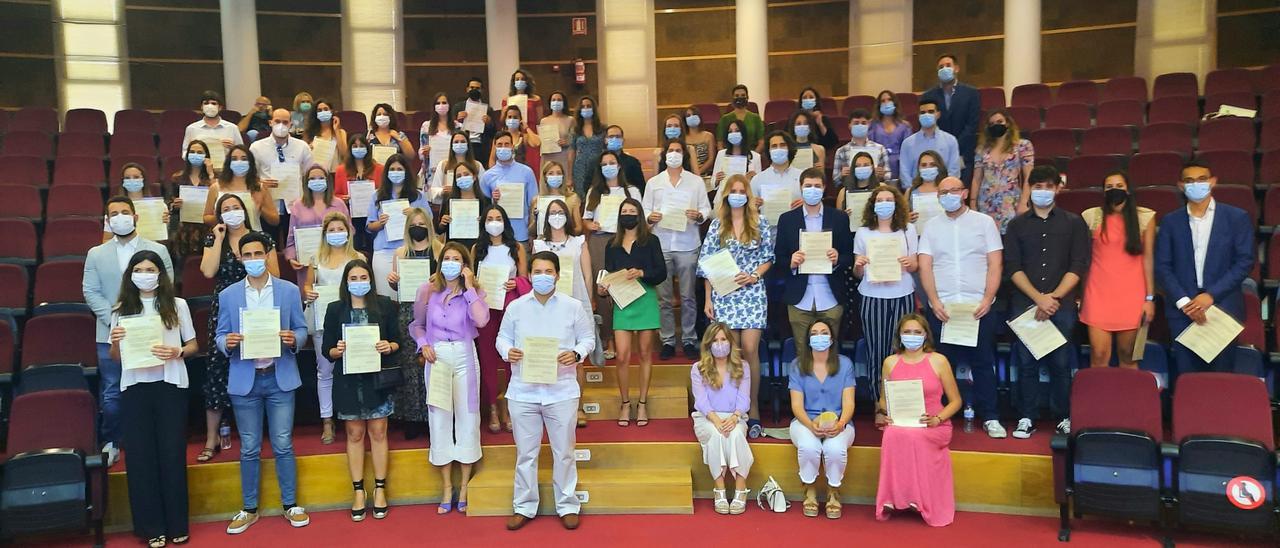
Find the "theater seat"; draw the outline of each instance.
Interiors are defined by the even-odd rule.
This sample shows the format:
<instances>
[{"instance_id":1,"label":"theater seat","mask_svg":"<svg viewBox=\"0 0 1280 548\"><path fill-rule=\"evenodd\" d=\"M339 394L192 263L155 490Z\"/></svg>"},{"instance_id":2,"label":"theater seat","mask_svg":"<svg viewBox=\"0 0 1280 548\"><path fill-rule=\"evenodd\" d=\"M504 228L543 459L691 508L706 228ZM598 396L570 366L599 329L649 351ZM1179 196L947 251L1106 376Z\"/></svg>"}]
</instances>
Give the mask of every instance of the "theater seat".
<instances>
[{"instance_id":1,"label":"theater seat","mask_svg":"<svg viewBox=\"0 0 1280 548\"><path fill-rule=\"evenodd\" d=\"M43 205L39 190L35 186L10 184L0 184L0 196L4 196L0 201L0 219L22 219L34 222L40 222L43 218Z\"/></svg>"},{"instance_id":2,"label":"theater seat","mask_svg":"<svg viewBox=\"0 0 1280 548\"><path fill-rule=\"evenodd\" d=\"M32 156L47 160L53 158L54 148L53 135L38 131L10 129L4 136L3 146L0 151L5 156Z\"/></svg>"},{"instance_id":3,"label":"theater seat","mask_svg":"<svg viewBox=\"0 0 1280 548\"><path fill-rule=\"evenodd\" d=\"M1071 188L1062 190L1055 199L1055 204L1065 210L1078 214L1089 208L1103 205L1103 191L1099 188Z\"/></svg>"},{"instance_id":4,"label":"theater seat","mask_svg":"<svg viewBox=\"0 0 1280 548\"><path fill-rule=\"evenodd\" d=\"M155 138L151 132L126 131L118 131L111 136L110 143L110 156L113 158L130 155L142 155L154 157L157 153Z\"/></svg>"},{"instance_id":5,"label":"theater seat","mask_svg":"<svg viewBox=\"0 0 1280 548\"><path fill-rule=\"evenodd\" d=\"M45 107L24 107L13 113L9 122L8 133L23 131L39 132L48 135L52 135L58 132L59 126L57 113L53 108Z\"/></svg>"},{"instance_id":6,"label":"theater seat","mask_svg":"<svg viewBox=\"0 0 1280 548\"><path fill-rule=\"evenodd\" d=\"M341 121L343 129L347 131L349 135L357 133L364 134L368 132L368 124L366 116L363 112L346 110L340 111L336 114Z\"/></svg>"},{"instance_id":7,"label":"theater seat","mask_svg":"<svg viewBox=\"0 0 1280 548\"><path fill-rule=\"evenodd\" d=\"M766 124L776 124L780 123L785 124L789 118L797 109L796 101L787 99L788 100L771 100L766 103L763 119Z\"/></svg>"},{"instance_id":8,"label":"theater seat","mask_svg":"<svg viewBox=\"0 0 1280 548\"><path fill-rule=\"evenodd\" d=\"M1070 158L1076 156L1076 141L1075 132L1070 129L1054 129L1046 128L1034 132L1031 139L1037 157L1053 158L1057 157Z\"/></svg>"},{"instance_id":9,"label":"theater seat","mask_svg":"<svg viewBox=\"0 0 1280 548\"><path fill-rule=\"evenodd\" d=\"M64 259L44 262L36 270L33 298L34 304L32 314L38 316L54 313L93 313L85 302L81 281L84 271L84 261L76 259Z\"/></svg>"},{"instance_id":10,"label":"theater seat","mask_svg":"<svg viewBox=\"0 0 1280 548\"><path fill-rule=\"evenodd\" d=\"M1007 109L1009 113L1014 119L1023 132L1034 132L1040 129L1041 125L1041 113L1039 107L1014 105Z\"/></svg>"},{"instance_id":11,"label":"theater seat","mask_svg":"<svg viewBox=\"0 0 1280 548\"><path fill-rule=\"evenodd\" d=\"M47 158L36 155L6 155L0 155L0 184L28 185L38 188L46 188L49 184L50 176Z\"/></svg>"},{"instance_id":12,"label":"theater seat","mask_svg":"<svg viewBox=\"0 0 1280 548\"><path fill-rule=\"evenodd\" d=\"M1201 122L1199 126L1197 149L1203 151L1236 150L1250 153L1254 151L1256 143L1253 121L1247 118L1225 117Z\"/></svg>"},{"instance_id":13,"label":"theater seat","mask_svg":"<svg viewBox=\"0 0 1280 548\"><path fill-rule=\"evenodd\" d=\"M1263 215L1262 224L1267 226L1274 227L1280 225L1280 186L1273 186L1268 188L1264 198ZM1278 249L1276 254L1269 253L1267 257L1280 259L1280 249ZM1276 270L1277 274L1271 277L1280 279L1280 270ZM1280 239L1273 237L1272 241L1280 241Z\"/></svg>"},{"instance_id":14,"label":"theater seat","mask_svg":"<svg viewBox=\"0 0 1280 548\"><path fill-rule=\"evenodd\" d=\"M1053 103L1051 89L1045 84L1037 83L1019 85L1013 88L1010 105L1013 106L1019 106L1034 107L1040 109L1046 108Z\"/></svg>"},{"instance_id":15,"label":"theater seat","mask_svg":"<svg viewBox=\"0 0 1280 548\"><path fill-rule=\"evenodd\" d=\"M1190 97L1194 98L1199 96L1198 80L1194 73L1186 72L1178 72L1176 73L1167 73L1157 76L1153 85L1152 95L1153 101L1166 97Z\"/></svg>"},{"instance_id":16,"label":"theater seat","mask_svg":"<svg viewBox=\"0 0 1280 548\"><path fill-rule=\"evenodd\" d=\"M1144 153L1166 151L1178 153L1183 158L1190 158L1193 150L1192 131L1190 126L1184 124L1168 122L1164 123L1152 123L1142 128L1139 139L1139 151Z\"/></svg>"},{"instance_id":17,"label":"theater seat","mask_svg":"<svg viewBox=\"0 0 1280 548\"><path fill-rule=\"evenodd\" d=\"M1147 86L1144 78L1135 76L1131 77L1117 77L1109 79L1103 87L1101 101L1121 100L1135 100L1144 104L1147 102L1148 98Z\"/></svg>"},{"instance_id":18,"label":"theater seat","mask_svg":"<svg viewBox=\"0 0 1280 548\"><path fill-rule=\"evenodd\" d=\"M864 109L871 113L878 112L878 105L874 96L866 95L852 95L845 98L841 107L841 115L848 116L855 110L860 109Z\"/></svg>"},{"instance_id":19,"label":"theater seat","mask_svg":"<svg viewBox=\"0 0 1280 548\"><path fill-rule=\"evenodd\" d=\"M1223 105L1227 105L1246 109L1255 110L1258 108L1257 97L1251 92L1232 92L1228 93L1220 93L1212 95L1206 95L1204 102L1204 107L1203 112L1206 114L1218 112Z\"/></svg>"},{"instance_id":20,"label":"theater seat","mask_svg":"<svg viewBox=\"0 0 1280 548\"><path fill-rule=\"evenodd\" d=\"M1251 221L1256 225L1258 221L1258 206L1256 198L1254 196L1252 187L1242 185L1224 184L1220 181L1213 189L1213 195L1215 200L1240 208L1248 214Z\"/></svg>"},{"instance_id":21,"label":"theater seat","mask_svg":"<svg viewBox=\"0 0 1280 548\"><path fill-rule=\"evenodd\" d=\"M1094 187L1101 187L1106 175L1122 168L1120 157L1116 155L1079 155L1069 161L1067 171L1067 187L1075 189Z\"/></svg>"},{"instance_id":22,"label":"theater seat","mask_svg":"<svg viewBox=\"0 0 1280 548\"><path fill-rule=\"evenodd\" d=\"M105 186L107 181L104 170L104 163L101 157L68 156L55 159L52 184L55 186L65 184L82 184L95 185L101 187Z\"/></svg>"},{"instance_id":23,"label":"theater seat","mask_svg":"<svg viewBox=\"0 0 1280 548\"><path fill-rule=\"evenodd\" d=\"M64 118L63 128L63 132L79 132L94 133L100 135L106 134L108 130L106 117L104 112L98 109L84 108L76 108L66 111Z\"/></svg>"},{"instance_id":24,"label":"theater seat","mask_svg":"<svg viewBox=\"0 0 1280 548\"><path fill-rule=\"evenodd\" d=\"M31 221L23 219L0 219L0 234L5 235L0 240L0 263L6 263L24 266L32 266L36 264L37 256L37 240L35 227Z\"/></svg>"},{"instance_id":25,"label":"theater seat","mask_svg":"<svg viewBox=\"0 0 1280 548\"><path fill-rule=\"evenodd\" d=\"M1057 90L1054 100L1055 104L1077 103L1081 103L1092 106L1097 104L1100 96L1098 85L1094 82L1090 80L1077 80L1064 82Z\"/></svg>"},{"instance_id":26,"label":"theater seat","mask_svg":"<svg viewBox=\"0 0 1280 548\"><path fill-rule=\"evenodd\" d=\"M1210 71L1206 76L1204 95L1208 96L1222 93L1241 92L1254 93L1251 73L1248 69L1240 68L1227 68Z\"/></svg>"},{"instance_id":27,"label":"theater seat","mask_svg":"<svg viewBox=\"0 0 1280 548\"><path fill-rule=\"evenodd\" d=\"M1185 205L1182 195L1176 187L1170 186L1149 186L1136 189L1135 191L1139 204L1155 211L1157 223L1165 215Z\"/></svg>"},{"instance_id":28,"label":"theater seat","mask_svg":"<svg viewBox=\"0 0 1280 548\"><path fill-rule=\"evenodd\" d=\"M41 246L43 260L72 257L85 257L89 249L100 244L102 240L103 224L101 218L74 218L49 219L46 224Z\"/></svg>"},{"instance_id":29,"label":"theater seat","mask_svg":"<svg viewBox=\"0 0 1280 548\"><path fill-rule=\"evenodd\" d=\"M1131 157L1129 168L1130 184L1134 186L1143 186L1160 185L1175 186L1180 178L1183 161L1179 154L1172 152L1142 152Z\"/></svg>"},{"instance_id":30,"label":"theater seat","mask_svg":"<svg viewBox=\"0 0 1280 548\"><path fill-rule=\"evenodd\" d=\"M985 87L979 88L981 108L983 112L988 112L997 109L1006 107L1006 100L1005 93L1002 87Z\"/></svg>"},{"instance_id":31,"label":"theater seat","mask_svg":"<svg viewBox=\"0 0 1280 548\"><path fill-rule=\"evenodd\" d=\"M1193 96L1172 96L1170 97L1161 97L1153 100L1148 107L1148 123L1153 124L1161 122L1177 122L1189 125L1196 125L1201 115L1197 97Z\"/></svg>"},{"instance_id":32,"label":"theater seat","mask_svg":"<svg viewBox=\"0 0 1280 548\"><path fill-rule=\"evenodd\" d=\"M128 132L138 132L154 134L157 128L157 121L155 116L151 112L140 109L127 109L118 111L114 115L114 120L112 128L113 133Z\"/></svg>"},{"instance_id":33,"label":"theater seat","mask_svg":"<svg viewBox=\"0 0 1280 548\"><path fill-rule=\"evenodd\" d=\"M1113 127L1096 127L1087 129L1083 133L1080 154L1118 154L1127 156L1133 153L1132 130L1127 127L1111 126Z\"/></svg>"},{"instance_id":34,"label":"theater seat","mask_svg":"<svg viewBox=\"0 0 1280 548\"><path fill-rule=\"evenodd\" d=\"M21 362L23 367L52 364L79 364L85 367L97 367L96 326L97 319L90 313L53 313L32 318L24 325Z\"/></svg>"},{"instance_id":35,"label":"theater seat","mask_svg":"<svg viewBox=\"0 0 1280 548\"><path fill-rule=\"evenodd\" d=\"M70 217L86 217L101 218L104 212L104 204L101 191L97 186L78 184L65 184L51 187L49 191L46 217L52 219Z\"/></svg>"},{"instance_id":36,"label":"theater seat","mask_svg":"<svg viewBox=\"0 0 1280 548\"><path fill-rule=\"evenodd\" d=\"M1092 126L1091 114L1089 106L1083 103L1061 103L1050 106L1045 112L1044 119L1044 128L1088 129Z\"/></svg>"},{"instance_id":37,"label":"theater seat","mask_svg":"<svg viewBox=\"0 0 1280 548\"><path fill-rule=\"evenodd\" d=\"M1097 106L1097 116L1096 125L1100 127L1109 126L1143 126L1145 122L1145 107L1143 102L1129 99L1114 100L1104 101Z\"/></svg>"},{"instance_id":38,"label":"theater seat","mask_svg":"<svg viewBox=\"0 0 1280 548\"><path fill-rule=\"evenodd\" d=\"M14 264L0 263L0 318L6 316L20 317L25 316L29 305L29 291L30 287L26 267ZM17 327L11 325L7 327Z\"/></svg>"},{"instance_id":39,"label":"theater seat","mask_svg":"<svg viewBox=\"0 0 1280 548\"><path fill-rule=\"evenodd\" d=\"M106 156L104 133L76 132L64 132L58 136L57 158L74 156L89 157L102 157Z\"/></svg>"},{"instance_id":40,"label":"theater seat","mask_svg":"<svg viewBox=\"0 0 1280 548\"><path fill-rule=\"evenodd\" d=\"M1256 177L1253 160L1253 153L1241 150L1202 150L1196 154L1196 159L1208 165L1219 183L1254 186Z\"/></svg>"}]
</instances>

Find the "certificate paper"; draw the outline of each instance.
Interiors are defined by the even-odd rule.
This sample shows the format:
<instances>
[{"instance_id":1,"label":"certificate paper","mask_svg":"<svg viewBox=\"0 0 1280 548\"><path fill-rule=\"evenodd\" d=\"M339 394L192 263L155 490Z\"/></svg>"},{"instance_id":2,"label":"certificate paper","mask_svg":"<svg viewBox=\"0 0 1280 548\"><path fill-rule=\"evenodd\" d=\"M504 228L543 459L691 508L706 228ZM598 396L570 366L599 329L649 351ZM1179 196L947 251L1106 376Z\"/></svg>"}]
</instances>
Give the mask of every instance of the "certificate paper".
<instances>
[{"instance_id":1,"label":"certificate paper","mask_svg":"<svg viewBox=\"0 0 1280 548\"><path fill-rule=\"evenodd\" d=\"M561 295L569 297L573 297L573 285L574 277L577 276L576 269L577 265L565 255L558 255L560 258L560 265L559 276L556 285L556 292Z\"/></svg>"},{"instance_id":2,"label":"certificate paper","mask_svg":"<svg viewBox=\"0 0 1280 548\"><path fill-rule=\"evenodd\" d=\"M313 330L317 332L323 331L328 305L337 300L339 296L339 285L313 285L312 290L318 294L317 298L312 304L314 319L314 323Z\"/></svg>"},{"instance_id":3,"label":"certificate paper","mask_svg":"<svg viewBox=\"0 0 1280 548\"><path fill-rule=\"evenodd\" d=\"M384 201L380 203L380 213L388 215L387 224L382 228L387 237L387 241L399 241L403 240L405 231L406 217L403 210L410 207L409 201L401 199Z\"/></svg>"},{"instance_id":4,"label":"certificate paper","mask_svg":"<svg viewBox=\"0 0 1280 548\"><path fill-rule=\"evenodd\" d=\"M536 199L537 216L533 232L536 237L542 237L541 230L546 221L547 209L552 201L558 200L565 201L565 197L558 195L539 195Z\"/></svg>"},{"instance_id":5,"label":"certificate paper","mask_svg":"<svg viewBox=\"0 0 1280 548\"><path fill-rule=\"evenodd\" d=\"M317 137L312 140L311 146L312 148L312 158L314 163L321 166L328 172L333 172L332 162L336 155L337 144L335 140Z\"/></svg>"},{"instance_id":6,"label":"certificate paper","mask_svg":"<svg viewBox=\"0 0 1280 548\"><path fill-rule=\"evenodd\" d=\"M862 224L862 219L866 204L871 196L872 192L846 192L845 199L845 209L849 211L850 225L850 231L855 232Z\"/></svg>"},{"instance_id":7,"label":"certificate paper","mask_svg":"<svg viewBox=\"0 0 1280 548\"><path fill-rule=\"evenodd\" d=\"M794 158L789 167L793 167L798 170L802 171L814 166L814 151L810 148L798 148Z\"/></svg>"},{"instance_id":8,"label":"certificate paper","mask_svg":"<svg viewBox=\"0 0 1280 548\"><path fill-rule=\"evenodd\" d=\"M523 341L523 356L520 366L520 377L522 382L534 384L554 384L557 379L557 356L559 352L559 342L557 338L551 337L525 337Z\"/></svg>"},{"instance_id":9,"label":"certificate paper","mask_svg":"<svg viewBox=\"0 0 1280 548\"><path fill-rule=\"evenodd\" d=\"M438 133L427 138L427 143L430 147L428 154L428 166L437 166L443 161L447 159L451 146L451 135L448 133Z\"/></svg>"},{"instance_id":10,"label":"certificate paper","mask_svg":"<svg viewBox=\"0 0 1280 548\"><path fill-rule=\"evenodd\" d=\"M1015 319L1007 322L1010 327L1031 353L1034 359L1038 360L1067 343L1066 339L1051 321L1039 321L1035 320L1036 307L1032 306Z\"/></svg>"},{"instance_id":11,"label":"certificate paper","mask_svg":"<svg viewBox=\"0 0 1280 548\"><path fill-rule=\"evenodd\" d=\"M450 219L448 236L450 240L461 239L475 239L479 237L479 199L450 199L449 204L449 211Z\"/></svg>"},{"instance_id":12,"label":"certificate paper","mask_svg":"<svg viewBox=\"0 0 1280 548\"><path fill-rule=\"evenodd\" d=\"M617 229L618 213L622 203L626 198L621 195L609 195L607 196L601 196L595 220L600 226L601 232L616 233Z\"/></svg>"},{"instance_id":13,"label":"certificate paper","mask_svg":"<svg viewBox=\"0 0 1280 548\"><path fill-rule=\"evenodd\" d=\"M721 296L727 295L737 290L741 287L734 279L741 271L728 249L723 249L718 252L703 258L700 265L706 278L711 284L714 291Z\"/></svg>"},{"instance_id":14,"label":"certificate paper","mask_svg":"<svg viewBox=\"0 0 1280 548\"><path fill-rule=\"evenodd\" d=\"M472 134L479 134L484 132L485 127L484 116L488 115L489 107L486 103L479 103L468 100L465 107L466 116L464 120L462 129Z\"/></svg>"},{"instance_id":15,"label":"certificate paper","mask_svg":"<svg viewBox=\"0 0 1280 548\"><path fill-rule=\"evenodd\" d=\"M509 278L509 267L486 264L480 264L476 274L478 283L485 294L485 300L491 310L503 310L505 301L506 293L505 285Z\"/></svg>"},{"instance_id":16,"label":"certificate paper","mask_svg":"<svg viewBox=\"0 0 1280 548\"><path fill-rule=\"evenodd\" d=\"M816 232L802 232L800 234L799 244L800 250L804 252L805 258L799 269L799 274L832 274L833 266L827 255L827 251L832 249L832 235L830 231Z\"/></svg>"},{"instance_id":17,"label":"certificate paper","mask_svg":"<svg viewBox=\"0 0 1280 548\"><path fill-rule=\"evenodd\" d=\"M369 207L373 200L375 193L374 183L370 181L357 180L348 182L349 198L349 207L353 218L366 218Z\"/></svg>"},{"instance_id":18,"label":"certificate paper","mask_svg":"<svg viewBox=\"0 0 1280 548\"><path fill-rule=\"evenodd\" d=\"M500 194L500 198L496 203L507 212L509 219L525 219L525 206L526 202L525 189L525 185L522 183L503 182L498 184L497 188Z\"/></svg>"},{"instance_id":19,"label":"certificate paper","mask_svg":"<svg viewBox=\"0 0 1280 548\"><path fill-rule=\"evenodd\" d=\"M658 227L678 232L682 232L688 228L688 219L685 211L689 209L693 199L687 192L671 190L663 193L660 209L662 217L657 226Z\"/></svg>"},{"instance_id":20,"label":"certificate paper","mask_svg":"<svg viewBox=\"0 0 1280 548\"><path fill-rule=\"evenodd\" d=\"M507 107L515 106L519 109L522 120L528 120L527 106L528 100L528 95L513 95L507 97L506 102Z\"/></svg>"},{"instance_id":21,"label":"certificate paper","mask_svg":"<svg viewBox=\"0 0 1280 548\"><path fill-rule=\"evenodd\" d=\"M196 186L190 185L183 185L179 187L179 197L182 201L182 205L180 209L180 222L187 223L202 224L205 205L207 201L209 187Z\"/></svg>"},{"instance_id":22,"label":"certificate paper","mask_svg":"<svg viewBox=\"0 0 1280 548\"><path fill-rule=\"evenodd\" d=\"M764 202L761 211L772 224L776 225L781 214L789 210L792 202L792 193L788 183L763 186L761 190L762 198Z\"/></svg>"},{"instance_id":23,"label":"certificate paper","mask_svg":"<svg viewBox=\"0 0 1280 548\"><path fill-rule=\"evenodd\" d=\"M164 215L167 210L167 206L162 198L142 198L133 202L135 211L138 216L137 234L146 239L154 241L165 241L169 238L167 225L164 221Z\"/></svg>"},{"instance_id":24,"label":"certificate paper","mask_svg":"<svg viewBox=\"0 0 1280 548\"><path fill-rule=\"evenodd\" d=\"M240 344L241 350L241 358L245 360L268 358L277 358L281 356L280 321L280 312L277 307L252 309L240 308L240 326L243 339Z\"/></svg>"},{"instance_id":25,"label":"certificate paper","mask_svg":"<svg viewBox=\"0 0 1280 548\"><path fill-rule=\"evenodd\" d=\"M431 364L428 384L427 405L451 412L453 405L453 376L454 364L451 356L447 357L438 354L435 362Z\"/></svg>"},{"instance_id":26,"label":"certificate paper","mask_svg":"<svg viewBox=\"0 0 1280 548\"><path fill-rule=\"evenodd\" d=\"M276 168L272 170L271 177L277 180L277 187L271 189L272 199L283 200L287 208L301 197L301 175L298 164L294 163L277 164Z\"/></svg>"},{"instance_id":27,"label":"certificate paper","mask_svg":"<svg viewBox=\"0 0 1280 548\"><path fill-rule=\"evenodd\" d=\"M226 149L220 138L206 138L200 140L205 144L209 154L209 159L215 172L221 172L223 168L225 159Z\"/></svg>"},{"instance_id":28,"label":"certificate paper","mask_svg":"<svg viewBox=\"0 0 1280 548\"><path fill-rule=\"evenodd\" d=\"M379 325L358 325L348 324L343 326L343 339L346 344L342 358L343 374L374 373L381 369L381 355L376 349L376 344L381 338Z\"/></svg>"},{"instance_id":29,"label":"certificate paper","mask_svg":"<svg viewBox=\"0 0 1280 548\"><path fill-rule=\"evenodd\" d=\"M619 271L607 274L598 282L608 286L608 292L619 308L625 308L637 299L644 295L645 291L644 287L640 284L639 279L628 280L625 269Z\"/></svg>"},{"instance_id":30,"label":"certificate paper","mask_svg":"<svg viewBox=\"0 0 1280 548\"><path fill-rule=\"evenodd\" d=\"M913 194L911 198L912 210L918 214L915 224L918 233L923 235L925 227L930 220L946 213L941 206L936 193L926 193L924 194Z\"/></svg>"},{"instance_id":31,"label":"certificate paper","mask_svg":"<svg viewBox=\"0 0 1280 548\"><path fill-rule=\"evenodd\" d=\"M922 428L926 426L920 419L927 414L924 402L922 381L918 379L896 381L885 381L885 394L887 410L893 426L904 427Z\"/></svg>"},{"instance_id":32,"label":"certificate paper","mask_svg":"<svg viewBox=\"0 0 1280 548\"><path fill-rule=\"evenodd\" d=\"M902 268L898 260L902 255L901 240L895 236L874 236L866 239L866 250L869 261L864 270L869 281L873 283L888 283L899 282L902 277Z\"/></svg>"},{"instance_id":33,"label":"certificate paper","mask_svg":"<svg viewBox=\"0 0 1280 548\"><path fill-rule=\"evenodd\" d=\"M559 124L553 121L546 122L548 123L540 124L537 128L537 132L541 140L541 145L540 150L541 154L553 154L561 152L562 148L558 142L561 137Z\"/></svg>"},{"instance_id":34,"label":"certificate paper","mask_svg":"<svg viewBox=\"0 0 1280 548\"><path fill-rule=\"evenodd\" d=\"M431 259L419 258L406 258L400 257L396 261L400 277L398 284L399 303L411 303L415 301L417 292L421 285L428 283L431 275Z\"/></svg>"},{"instance_id":35,"label":"certificate paper","mask_svg":"<svg viewBox=\"0 0 1280 548\"><path fill-rule=\"evenodd\" d=\"M1145 349L1148 338L1149 326L1149 322L1142 321L1135 337L1134 347L1132 351L1131 358L1134 362L1142 361L1145 356Z\"/></svg>"},{"instance_id":36,"label":"certificate paper","mask_svg":"<svg viewBox=\"0 0 1280 548\"><path fill-rule=\"evenodd\" d=\"M372 147L372 153L373 159L376 164L383 165L389 157L400 151L398 146L375 144Z\"/></svg>"},{"instance_id":37,"label":"certificate paper","mask_svg":"<svg viewBox=\"0 0 1280 548\"><path fill-rule=\"evenodd\" d=\"M294 227L294 238L297 260L300 263L306 265L312 264L317 256L323 235L322 232L323 228L319 226L312 227Z\"/></svg>"},{"instance_id":38,"label":"certificate paper","mask_svg":"<svg viewBox=\"0 0 1280 548\"><path fill-rule=\"evenodd\" d=\"M748 156L727 155L726 153L724 172L726 177L736 174L744 174L747 172L748 160Z\"/></svg>"},{"instance_id":39,"label":"certificate paper","mask_svg":"<svg viewBox=\"0 0 1280 548\"><path fill-rule=\"evenodd\" d=\"M1243 326L1231 316L1215 305L1210 307L1205 311L1206 323L1202 325L1193 322L1176 337L1176 341L1196 353L1202 360L1209 362L1216 358L1243 330Z\"/></svg>"},{"instance_id":40,"label":"certificate paper","mask_svg":"<svg viewBox=\"0 0 1280 548\"><path fill-rule=\"evenodd\" d=\"M973 317L978 307L978 303L945 303L946 311L949 319L942 327L940 343L971 347L976 347L979 333L979 321Z\"/></svg>"},{"instance_id":41,"label":"certificate paper","mask_svg":"<svg viewBox=\"0 0 1280 548\"><path fill-rule=\"evenodd\" d=\"M125 336L120 342L120 355L121 365L124 370L131 370L164 365L164 361L152 355L152 347L163 344L163 333L164 329L162 319L157 313L152 315L143 315L123 316L118 319L118 326L125 328Z\"/></svg>"}]
</instances>

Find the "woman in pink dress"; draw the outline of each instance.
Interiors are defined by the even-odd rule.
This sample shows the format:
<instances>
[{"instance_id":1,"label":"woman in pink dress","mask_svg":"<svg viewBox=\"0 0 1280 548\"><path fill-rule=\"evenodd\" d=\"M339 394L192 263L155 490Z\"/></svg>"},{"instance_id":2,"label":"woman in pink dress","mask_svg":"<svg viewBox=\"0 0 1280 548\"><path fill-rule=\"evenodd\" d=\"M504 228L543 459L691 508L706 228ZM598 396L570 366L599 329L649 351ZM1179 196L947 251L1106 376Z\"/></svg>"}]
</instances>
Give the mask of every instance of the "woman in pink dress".
<instances>
[{"instance_id":1,"label":"woman in pink dress","mask_svg":"<svg viewBox=\"0 0 1280 548\"><path fill-rule=\"evenodd\" d=\"M1153 265L1155 233L1154 211L1137 206L1124 173L1115 171L1104 179L1104 206L1087 209L1081 214L1091 231L1092 258L1085 286L1080 321L1087 325L1091 350L1090 367L1108 367L1111 359L1113 334L1120 367L1137 368L1137 363L1132 357L1139 328L1152 320L1155 316Z\"/></svg>"},{"instance_id":2,"label":"woman in pink dress","mask_svg":"<svg viewBox=\"0 0 1280 548\"><path fill-rule=\"evenodd\" d=\"M960 411L962 403L950 363L943 355L934 353L932 339L926 320L920 314L912 313L903 317L898 326L899 339L895 353L884 360L882 378L887 381L922 380L925 414L917 420L924 427L895 425L888 415L885 393L882 389L877 409L876 426L883 430L879 484L876 500L876 516L878 520L887 520L892 511L910 509L919 512L928 525L938 527L949 525L953 521L955 509L952 468L948 446L952 435L951 418ZM945 407L942 402L944 394L947 402Z\"/></svg>"}]
</instances>

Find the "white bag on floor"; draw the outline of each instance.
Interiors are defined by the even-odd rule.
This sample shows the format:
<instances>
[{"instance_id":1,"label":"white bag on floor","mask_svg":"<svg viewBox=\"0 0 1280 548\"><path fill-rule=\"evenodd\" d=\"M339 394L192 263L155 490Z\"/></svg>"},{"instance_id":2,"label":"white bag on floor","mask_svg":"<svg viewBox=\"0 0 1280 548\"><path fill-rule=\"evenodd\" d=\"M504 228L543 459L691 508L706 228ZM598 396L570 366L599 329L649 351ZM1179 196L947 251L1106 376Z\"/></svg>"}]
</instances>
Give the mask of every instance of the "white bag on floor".
<instances>
[{"instance_id":1,"label":"white bag on floor","mask_svg":"<svg viewBox=\"0 0 1280 548\"><path fill-rule=\"evenodd\" d=\"M786 498L784 493L778 485L775 479L770 476L767 482L763 485L758 494L757 499L758 504L761 509L778 513L786 512L790 508L790 503Z\"/></svg>"}]
</instances>

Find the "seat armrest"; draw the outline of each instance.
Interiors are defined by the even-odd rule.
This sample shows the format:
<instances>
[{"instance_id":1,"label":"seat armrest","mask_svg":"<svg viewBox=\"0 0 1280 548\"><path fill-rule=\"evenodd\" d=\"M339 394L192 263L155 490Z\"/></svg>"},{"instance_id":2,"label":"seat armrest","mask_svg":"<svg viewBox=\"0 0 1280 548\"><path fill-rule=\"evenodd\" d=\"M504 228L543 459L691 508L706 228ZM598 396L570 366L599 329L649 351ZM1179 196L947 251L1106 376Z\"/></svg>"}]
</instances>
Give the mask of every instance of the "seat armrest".
<instances>
[{"instance_id":1,"label":"seat armrest","mask_svg":"<svg viewBox=\"0 0 1280 548\"><path fill-rule=\"evenodd\" d=\"M1055 452L1064 452L1068 450L1070 446L1070 434L1054 434L1050 441L1050 447Z\"/></svg>"},{"instance_id":2,"label":"seat armrest","mask_svg":"<svg viewBox=\"0 0 1280 548\"><path fill-rule=\"evenodd\" d=\"M104 453L93 453L85 456L84 460L85 462L85 467L89 469L105 468L108 461L108 456Z\"/></svg>"},{"instance_id":3,"label":"seat armrest","mask_svg":"<svg viewBox=\"0 0 1280 548\"><path fill-rule=\"evenodd\" d=\"M1166 442L1161 444L1161 457L1167 459L1177 459L1180 454L1180 447L1176 444Z\"/></svg>"}]
</instances>

